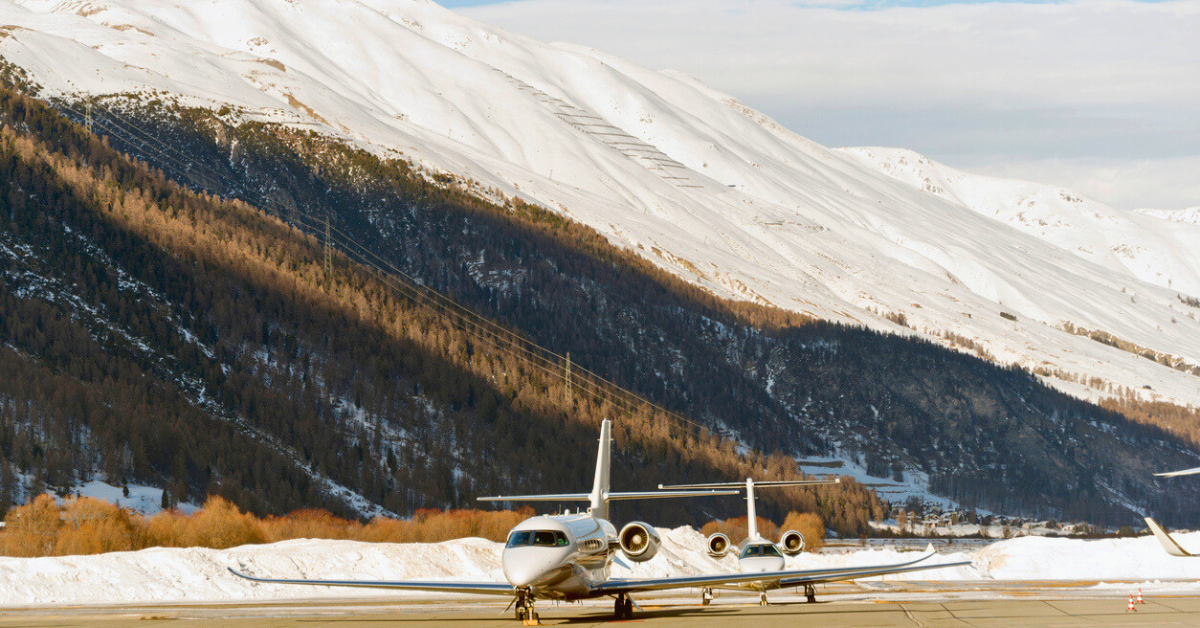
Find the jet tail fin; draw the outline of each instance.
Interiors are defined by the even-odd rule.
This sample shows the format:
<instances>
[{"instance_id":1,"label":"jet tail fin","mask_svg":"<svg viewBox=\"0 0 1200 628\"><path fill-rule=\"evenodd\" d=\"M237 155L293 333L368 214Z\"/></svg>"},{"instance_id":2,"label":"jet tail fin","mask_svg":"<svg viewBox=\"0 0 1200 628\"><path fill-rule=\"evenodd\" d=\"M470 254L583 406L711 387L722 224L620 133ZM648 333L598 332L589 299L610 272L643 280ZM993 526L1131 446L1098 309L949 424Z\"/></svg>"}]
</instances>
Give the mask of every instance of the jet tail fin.
<instances>
[{"instance_id":1,"label":"jet tail fin","mask_svg":"<svg viewBox=\"0 0 1200 628\"><path fill-rule=\"evenodd\" d=\"M608 494L610 490L611 460L611 421L606 419L601 422L600 435L593 486L590 496L590 505L593 516L602 519L608 519Z\"/></svg>"},{"instance_id":2,"label":"jet tail fin","mask_svg":"<svg viewBox=\"0 0 1200 628\"><path fill-rule=\"evenodd\" d=\"M1173 537L1172 537L1151 518L1146 517L1145 520L1150 529L1168 554L1179 557L1192 557L1196 556L1183 549Z\"/></svg>"}]
</instances>

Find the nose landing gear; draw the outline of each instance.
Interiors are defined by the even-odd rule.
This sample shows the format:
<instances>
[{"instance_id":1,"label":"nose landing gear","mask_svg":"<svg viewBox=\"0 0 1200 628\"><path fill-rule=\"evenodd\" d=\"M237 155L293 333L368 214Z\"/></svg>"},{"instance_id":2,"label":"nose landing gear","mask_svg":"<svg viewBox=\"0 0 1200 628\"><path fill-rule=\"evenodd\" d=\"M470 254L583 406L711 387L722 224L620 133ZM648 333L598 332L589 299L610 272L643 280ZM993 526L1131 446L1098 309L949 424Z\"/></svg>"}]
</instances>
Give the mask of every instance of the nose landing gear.
<instances>
[{"instance_id":1,"label":"nose landing gear","mask_svg":"<svg viewBox=\"0 0 1200 628\"><path fill-rule=\"evenodd\" d=\"M807 603L815 603L816 601L815 587L810 584L805 585L805 591L806 599Z\"/></svg>"},{"instance_id":2,"label":"nose landing gear","mask_svg":"<svg viewBox=\"0 0 1200 628\"><path fill-rule=\"evenodd\" d=\"M769 603L767 597L767 595L765 591L760 592L760 606L767 606Z\"/></svg>"},{"instance_id":3,"label":"nose landing gear","mask_svg":"<svg viewBox=\"0 0 1200 628\"><path fill-rule=\"evenodd\" d=\"M614 606L614 615L616 620L628 620L633 618L633 601L626 593L617 594Z\"/></svg>"},{"instance_id":4,"label":"nose landing gear","mask_svg":"<svg viewBox=\"0 0 1200 628\"><path fill-rule=\"evenodd\" d=\"M712 601L714 597L713 588L703 588L702 591L702 597L701 602L703 606L709 605Z\"/></svg>"},{"instance_id":5,"label":"nose landing gear","mask_svg":"<svg viewBox=\"0 0 1200 628\"><path fill-rule=\"evenodd\" d=\"M540 625L538 615L535 610L534 605L534 598L526 592L519 592L516 604L516 619L526 626L536 626Z\"/></svg>"}]
</instances>

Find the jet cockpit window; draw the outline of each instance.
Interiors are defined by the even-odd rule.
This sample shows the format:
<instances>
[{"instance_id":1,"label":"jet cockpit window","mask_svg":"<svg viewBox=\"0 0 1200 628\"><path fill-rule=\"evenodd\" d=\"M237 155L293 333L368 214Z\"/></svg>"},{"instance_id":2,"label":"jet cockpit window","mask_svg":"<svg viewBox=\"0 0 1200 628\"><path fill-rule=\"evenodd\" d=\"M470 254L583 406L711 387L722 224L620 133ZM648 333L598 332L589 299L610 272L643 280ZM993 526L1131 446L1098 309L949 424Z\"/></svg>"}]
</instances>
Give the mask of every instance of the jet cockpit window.
<instances>
[{"instance_id":1,"label":"jet cockpit window","mask_svg":"<svg viewBox=\"0 0 1200 628\"><path fill-rule=\"evenodd\" d=\"M741 558L745 558L758 557L762 556L762 546L752 545L745 548L741 555Z\"/></svg>"},{"instance_id":2,"label":"jet cockpit window","mask_svg":"<svg viewBox=\"0 0 1200 628\"><path fill-rule=\"evenodd\" d=\"M566 535L561 531L535 531L533 535L532 545L547 547L563 547L568 545L568 541Z\"/></svg>"},{"instance_id":3,"label":"jet cockpit window","mask_svg":"<svg viewBox=\"0 0 1200 628\"><path fill-rule=\"evenodd\" d=\"M528 531L519 531L512 534L506 547L516 547L528 545L533 533Z\"/></svg>"},{"instance_id":4,"label":"jet cockpit window","mask_svg":"<svg viewBox=\"0 0 1200 628\"><path fill-rule=\"evenodd\" d=\"M773 545L763 546L763 555L766 556L777 557L781 558L783 557L781 553L777 547Z\"/></svg>"},{"instance_id":5,"label":"jet cockpit window","mask_svg":"<svg viewBox=\"0 0 1200 628\"><path fill-rule=\"evenodd\" d=\"M531 545L542 547L564 547L570 544L564 532L560 531L520 531L512 534L508 542L507 547L511 548Z\"/></svg>"}]
</instances>

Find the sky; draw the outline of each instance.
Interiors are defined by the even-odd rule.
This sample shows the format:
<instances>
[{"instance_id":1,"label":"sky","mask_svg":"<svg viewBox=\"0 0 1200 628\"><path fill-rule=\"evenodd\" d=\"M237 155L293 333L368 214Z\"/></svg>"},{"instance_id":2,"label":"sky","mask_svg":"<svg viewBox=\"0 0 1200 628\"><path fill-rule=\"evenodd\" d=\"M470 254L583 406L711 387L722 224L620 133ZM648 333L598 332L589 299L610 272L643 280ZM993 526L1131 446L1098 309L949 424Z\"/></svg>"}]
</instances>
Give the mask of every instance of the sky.
<instances>
[{"instance_id":1,"label":"sky","mask_svg":"<svg viewBox=\"0 0 1200 628\"><path fill-rule=\"evenodd\" d=\"M681 70L769 115L797 133L828 146L884 146L910 148L950 166L976 173L1019 178L1067 186L1117 207L1181 208L1200 205L1200 44L1200 1L1077 0L1070 2L954 2L946 0L556 0L440 0L469 17L544 41L563 41L592 47L650 68Z\"/></svg>"}]
</instances>

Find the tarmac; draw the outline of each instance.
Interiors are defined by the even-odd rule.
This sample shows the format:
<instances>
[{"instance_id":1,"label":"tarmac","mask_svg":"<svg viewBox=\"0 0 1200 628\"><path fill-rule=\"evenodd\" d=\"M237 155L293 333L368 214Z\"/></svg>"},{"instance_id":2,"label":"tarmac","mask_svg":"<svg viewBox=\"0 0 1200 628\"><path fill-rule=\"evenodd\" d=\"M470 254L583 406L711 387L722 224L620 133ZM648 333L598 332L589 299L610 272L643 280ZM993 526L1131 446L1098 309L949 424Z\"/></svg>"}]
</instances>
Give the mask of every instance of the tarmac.
<instances>
[{"instance_id":1,"label":"tarmac","mask_svg":"<svg viewBox=\"0 0 1200 628\"><path fill-rule=\"evenodd\" d=\"M753 596L724 594L707 607L688 597L642 599L632 621L613 622L611 602L601 600L578 604L541 603L538 609L542 626L603 626L616 623L637 623L656 628L756 628L901 627L1032 628L1112 626L1133 627L1200 627L1200 597L1189 595L1155 595L1128 612L1127 598L1117 590L1097 593L1090 583L981 583L953 588L924 583L911 584L882 590L841 587L833 589L827 600L808 605L800 596L777 594L769 606L759 606ZM177 605L126 607L76 607L0 609L0 628L21 626L31 628L69 627L110 628L121 626L198 626L218 628L346 628L464 626L471 628L512 627L521 625L502 603L472 599L424 601L409 600L351 601L325 599L257 604Z\"/></svg>"}]
</instances>

